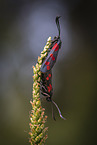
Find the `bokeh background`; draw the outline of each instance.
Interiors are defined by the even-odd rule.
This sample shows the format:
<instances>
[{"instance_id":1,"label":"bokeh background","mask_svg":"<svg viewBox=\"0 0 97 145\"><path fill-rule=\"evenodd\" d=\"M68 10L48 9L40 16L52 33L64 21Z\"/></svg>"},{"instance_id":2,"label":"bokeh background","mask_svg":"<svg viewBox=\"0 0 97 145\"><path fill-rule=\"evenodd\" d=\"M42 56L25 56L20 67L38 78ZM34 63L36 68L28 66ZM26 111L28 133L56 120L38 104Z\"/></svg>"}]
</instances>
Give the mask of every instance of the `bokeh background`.
<instances>
[{"instance_id":1,"label":"bokeh background","mask_svg":"<svg viewBox=\"0 0 97 145\"><path fill-rule=\"evenodd\" d=\"M29 112L31 109L30 101L32 97L31 95L32 85L33 81L32 80L33 71L32 73L32 66L37 62L37 58L45 45L46 41L49 36L53 37L59 34L55 22L55 18L58 14L62 16L60 20L61 29L61 33L62 47L60 50L57 61L53 69L53 86L54 92L53 99L58 105L62 112L62 115L67 119L66 121L62 120L59 116L56 108L54 108L57 121L53 121L52 118L51 105L47 102L43 100L42 103L46 110L46 115L48 115L48 120L46 124L49 128L48 133L48 138L45 145L88 145L97 144L97 85L97 17L96 13L97 9L96 1L92 1L72 0L27 0L1 0L0 3L0 145L29 145L28 139L29 137L28 133L29 131Z\"/></svg>"}]
</instances>

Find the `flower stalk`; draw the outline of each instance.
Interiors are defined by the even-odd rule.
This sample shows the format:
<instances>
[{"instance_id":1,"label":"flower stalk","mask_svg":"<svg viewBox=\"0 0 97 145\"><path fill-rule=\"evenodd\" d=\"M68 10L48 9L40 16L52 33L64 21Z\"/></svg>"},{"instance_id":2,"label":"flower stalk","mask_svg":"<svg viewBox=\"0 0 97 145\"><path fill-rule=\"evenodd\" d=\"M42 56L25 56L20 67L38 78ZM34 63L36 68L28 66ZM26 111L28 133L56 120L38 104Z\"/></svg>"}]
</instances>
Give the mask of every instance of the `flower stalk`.
<instances>
[{"instance_id":1,"label":"flower stalk","mask_svg":"<svg viewBox=\"0 0 97 145\"><path fill-rule=\"evenodd\" d=\"M36 66L33 66L33 71L34 75L33 76L33 88L32 93L33 97L33 101L30 101L32 108L30 115L30 124L29 122L30 127L30 131L29 133L30 137L29 141L31 144L32 145L43 145L45 142L47 138L47 133L46 135L48 128L49 127L45 127L45 123L47 119L47 117L44 112L44 110L46 109L42 108L40 98L40 85L41 77L41 73L40 69L43 62L48 53L48 49L50 48L51 42L51 37L49 37L45 46L42 52L41 53L39 58L38 56L38 63L37 61Z\"/></svg>"}]
</instances>

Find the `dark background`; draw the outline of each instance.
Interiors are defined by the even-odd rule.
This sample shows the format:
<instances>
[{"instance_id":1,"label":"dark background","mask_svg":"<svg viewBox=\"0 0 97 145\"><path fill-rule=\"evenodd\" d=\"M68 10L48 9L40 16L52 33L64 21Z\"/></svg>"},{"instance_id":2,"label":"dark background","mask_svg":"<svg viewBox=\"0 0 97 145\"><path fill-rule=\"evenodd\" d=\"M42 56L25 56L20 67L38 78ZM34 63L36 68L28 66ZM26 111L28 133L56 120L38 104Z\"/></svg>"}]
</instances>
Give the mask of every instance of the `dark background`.
<instances>
[{"instance_id":1,"label":"dark background","mask_svg":"<svg viewBox=\"0 0 97 145\"><path fill-rule=\"evenodd\" d=\"M90 145L97 144L97 102L96 104L97 98L97 17L96 13L97 9L96 1L93 1L71 0L48 0L50 1L42 0L1 0L0 3L0 144L5 145L29 145L28 139L29 137L28 133L29 131L29 112L31 109L30 101L31 97L32 81L32 66L37 62L37 58L42 50L45 44L48 37L51 36L52 38L58 34L55 22L55 18L58 14L62 16L60 20L61 30L62 47L60 50L57 61L53 69L53 86L54 92L53 99L58 105L63 115L67 120L65 121L60 118L56 109L54 108L57 121L55 123L52 119L51 105L47 101L42 101L42 105L46 110L46 115L48 115L48 120L46 124L49 128L48 133L48 138L46 142L47 145L72 145Z\"/></svg>"}]
</instances>

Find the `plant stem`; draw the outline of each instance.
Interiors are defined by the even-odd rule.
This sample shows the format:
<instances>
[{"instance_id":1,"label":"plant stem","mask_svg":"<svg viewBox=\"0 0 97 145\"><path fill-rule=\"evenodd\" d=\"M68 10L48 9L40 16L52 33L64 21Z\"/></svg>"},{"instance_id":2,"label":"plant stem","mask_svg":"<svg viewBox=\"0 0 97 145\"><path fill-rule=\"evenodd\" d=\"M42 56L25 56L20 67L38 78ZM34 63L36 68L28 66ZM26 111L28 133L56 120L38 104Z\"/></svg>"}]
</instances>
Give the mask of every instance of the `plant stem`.
<instances>
[{"instance_id":1,"label":"plant stem","mask_svg":"<svg viewBox=\"0 0 97 145\"><path fill-rule=\"evenodd\" d=\"M30 141L31 145L42 145L44 144L46 139L47 139L47 135L46 133L48 129L48 127L45 127L45 123L47 119L47 117L44 113L45 108L42 108L40 98L40 85L41 77L41 73L40 69L43 62L48 53L48 49L50 48L51 42L51 37L49 37L45 46L42 52L41 53L39 58L38 56L38 63L37 61L35 68L33 65L33 74L34 72L33 79L33 88L32 93L33 97L33 101L30 101L32 108L30 115L30 124L29 122L30 128L30 133L29 131L30 136L29 143Z\"/></svg>"}]
</instances>

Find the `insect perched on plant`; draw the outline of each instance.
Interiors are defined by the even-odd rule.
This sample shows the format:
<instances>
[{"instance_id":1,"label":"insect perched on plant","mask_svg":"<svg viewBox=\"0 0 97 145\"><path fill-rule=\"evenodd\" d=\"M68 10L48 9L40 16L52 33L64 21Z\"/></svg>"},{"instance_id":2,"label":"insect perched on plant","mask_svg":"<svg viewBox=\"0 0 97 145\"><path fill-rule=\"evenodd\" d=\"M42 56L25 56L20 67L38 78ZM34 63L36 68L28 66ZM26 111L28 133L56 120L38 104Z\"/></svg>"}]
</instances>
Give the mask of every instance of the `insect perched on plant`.
<instances>
[{"instance_id":1,"label":"insect perched on plant","mask_svg":"<svg viewBox=\"0 0 97 145\"><path fill-rule=\"evenodd\" d=\"M56 61L58 54L59 50L61 47L61 42L62 44L60 37L60 27L59 20L60 16L57 16L55 22L56 20L56 24L58 29L59 35L53 38L55 39L51 41L51 47L49 49L48 55L44 61L42 65L40 70L41 70L42 73L45 73L52 69L52 68L54 65Z\"/></svg>"},{"instance_id":2,"label":"insect perched on plant","mask_svg":"<svg viewBox=\"0 0 97 145\"><path fill-rule=\"evenodd\" d=\"M52 71L50 70L49 72L45 73L41 73L41 80L40 84L41 86L40 85L41 94L47 98L45 99L49 102L50 102L56 106L58 110L60 117L65 120L65 119L61 114L61 112L58 106L52 99L53 92L52 83ZM55 118L53 110L53 105L52 108L52 114L54 121L55 119Z\"/></svg>"},{"instance_id":3,"label":"insect perched on plant","mask_svg":"<svg viewBox=\"0 0 97 145\"><path fill-rule=\"evenodd\" d=\"M52 99L53 92L52 83L52 70L51 70L55 63L57 58L58 52L61 46L60 34L60 30L59 19L60 17L57 16L56 19L56 24L59 32L59 36L54 38L54 40L53 40L47 56L43 62L43 63L40 70L41 70L41 79L40 86L41 94L47 98L45 99L49 102L50 102L55 105L58 110L60 117L65 120L65 119L61 114L61 112L58 106ZM55 118L53 110L53 105L52 108L52 112L53 118L55 121Z\"/></svg>"}]
</instances>

